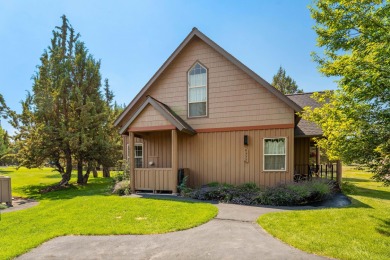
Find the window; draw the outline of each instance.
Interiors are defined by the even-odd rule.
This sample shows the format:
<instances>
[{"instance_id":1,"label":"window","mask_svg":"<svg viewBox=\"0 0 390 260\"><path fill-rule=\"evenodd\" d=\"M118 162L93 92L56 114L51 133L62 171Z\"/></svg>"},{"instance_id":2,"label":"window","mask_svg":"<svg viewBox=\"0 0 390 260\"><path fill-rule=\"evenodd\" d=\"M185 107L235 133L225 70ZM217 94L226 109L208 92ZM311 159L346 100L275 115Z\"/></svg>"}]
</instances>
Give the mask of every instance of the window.
<instances>
[{"instance_id":1,"label":"window","mask_svg":"<svg viewBox=\"0 0 390 260\"><path fill-rule=\"evenodd\" d=\"M134 147L134 162L135 168L142 168L143 166L143 144L141 143L136 143Z\"/></svg>"},{"instance_id":2,"label":"window","mask_svg":"<svg viewBox=\"0 0 390 260\"><path fill-rule=\"evenodd\" d=\"M267 171L285 171L286 169L286 138L270 138L268 139L264 139L264 170Z\"/></svg>"},{"instance_id":3,"label":"window","mask_svg":"<svg viewBox=\"0 0 390 260\"><path fill-rule=\"evenodd\" d=\"M207 69L197 62L188 73L188 117L198 117L207 116Z\"/></svg>"}]
</instances>

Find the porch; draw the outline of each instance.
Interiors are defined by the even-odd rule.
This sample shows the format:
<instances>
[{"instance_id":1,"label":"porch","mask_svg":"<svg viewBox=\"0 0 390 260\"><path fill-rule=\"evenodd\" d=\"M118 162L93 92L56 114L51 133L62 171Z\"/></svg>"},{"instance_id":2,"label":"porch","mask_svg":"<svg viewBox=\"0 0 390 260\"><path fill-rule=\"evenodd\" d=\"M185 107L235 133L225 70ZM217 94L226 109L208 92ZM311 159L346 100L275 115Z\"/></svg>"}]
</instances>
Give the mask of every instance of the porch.
<instances>
[{"instance_id":1,"label":"porch","mask_svg":"<svg viewBox=\"0 0 390 260\"><path fill-rule=\"evenodd\" d=\"M341 182L342 174L342 165L341 161L330 162L326 156L321 153L321 149L317 146L313 138L311 137L299 137L295 138L294 155L294 181L299 181L310 180L314 178L323 178L336 181L339 183Z\"/></svg>"},{"instance_id":2,"label":"porch","mask_svg":"<svg viewBox=\"0 0 390 260\"><path fill-rule=\"evenodd\" d=\"M297 182L302 181L311 180L314 178L319 178L338 181L338 176L341 176L342 166L340 161L335 162L337 163L314 164L300 165L294 165L294 181Z\"/></svg>"},{"instance_id":3,"label":"porch","mask_svg":"<svg viewBox=\"0 0 390 260\"><path fill-rule=\"evenodd\" d=\"M149 96L141 106L124 126L121 131L127 133L129 137L125 136L127 151L126 151L131 183L131 189L133 193L137 191L160 191L177 193L179 168L178 151L178 132L182 133L186 135L194 135L196 132L183 120L166 105Z\"/></svg>"},{"instance_id":4,"label":"porch","mask_svg":"<svg viewBox=\"0 0 390 260\"><path fill-rule=\"evenodd\" d=\"M135 168L135 190L142 191L146 191L155 193L160 192L158 193L170 192L174 193L174 188L178 186L183 180L185 176L189 176L189 169L179 169L175 173L172 168Z\"/></svg>"}]
</instances>

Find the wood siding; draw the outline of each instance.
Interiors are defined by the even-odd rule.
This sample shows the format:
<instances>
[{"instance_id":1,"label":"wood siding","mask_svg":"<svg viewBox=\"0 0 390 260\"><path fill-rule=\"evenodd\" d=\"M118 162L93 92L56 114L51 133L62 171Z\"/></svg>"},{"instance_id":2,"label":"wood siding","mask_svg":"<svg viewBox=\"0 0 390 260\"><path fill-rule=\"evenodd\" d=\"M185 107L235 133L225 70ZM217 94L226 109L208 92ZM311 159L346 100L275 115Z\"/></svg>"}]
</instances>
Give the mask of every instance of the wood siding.
<instances>
[{"instance_id":1,"label":"wood siding","mask_svg":"<svg viewBox=\"0 0 390 260\"><path fill-rule=\"evenodd\" d=\"M135 168L135 180L136 178L135 186L136 190L150 190L157 191L155 190L164 191L173 190L176 185L173 181L172 169L168 168Z\"/></svg>"},{"instance_id":2,"label":"wood siding","mask_svg":"<svg viewBox=\"0 0 390 260\"><path fill-rule=\"evenodd\" d=\"M291 129L279 129L257 130L223 132L201 133L191 137L187 135L181 134L179 140L179 168L189 168L190 174L190 186L195 187L212 182L228 183L236 185L249 182L253 182L262 187L267 186L271 186L292 181L293 171L293 159L294 135L292 127ZM263 138L287 137L287 171L263 171ZM244 146L244 135L248 135L249 139L249 145ZM247 149L248 155L248 162L245 162L245 149Z\"/></svg>"},{"instance_id":3,"label":"wood siding","mask_svg":"<svg viewBox=\"0 0 390 260\"><path fill-rule=\"evenodd\" d=\"M295 138L294 155L294 164L297 171L297 173L306 175L308 172L309 159L310 147L310 138Z\"/></svg>"},{"instance_id":4,"label":"wood siding","mask_svg":"<svg viewBox=\"0 0 390 260\"><path fill-rule=\"evenodd\" d=\"M155 82L147 92L132 109L122 123L130 118L146 98L146 95L150 95L169 106L181 117L195 129L216 128L281 124L294 124L294 114L293 110L240 69L198 38L194 37L170 65L166 70ZM208 70L208 117L187 119L187 72L197 60L206 66Z\"/></svg>"},{"instance_id":5,"label":"wood siding","mask_svg":"<svg viewBox=\"0 0 390 260\"><path fill-rule=\"evenodd\" d=\"M161 115L157 110L150 105L147 105L144 109L133 122L132 121L131 127L145 127L164 126L170 126L171 124L168 120Z\"/></svg>"},{"instance_id":6,"label":"wood siding","mask_svg":"<svg viewBox=\"0 0 390 260\"><path fill-rule=\"evenodd\" d=\"M212 182L228 183L236 185L249 182L253 182L262 187L267 186L271 186L292 181L294 169L294 137L293 128L288 129L274 129L221 132L199 133L193 136L179 133L178 138L178 160L179 168L189 168L189 185L195 187ZM143 142L145 151L144 155L144 167L150 167L147 163L148 160L155 159L159 163L154 167L163 168L171 168L171 144L170 131L156 133L150 133L142 139L135 140L138 142ZM286 171L263 171L263 142L264 138L272 138L275 137L287 137L287 160ZM244 135L248 135L249 139L249 145L244 146ZM248 162L245 162L245 149L247 149L248 155Z\"/></svg>"},{"instance_id":7,"label":"wood siding","mask_svg":"<svg viewBox=\"0 0 390 260\"><path fill-rule=\"evenodd\" d=\"M171 154L172 156L171 147L171 131L163 131L159 132L150 132L143 135L142 138L135 138L135 143L143 143L143 168L171 168ZM125 160L127 157L128 152L126 149L128 142L128 136L123 136L124 147L123 152ZM148 162L154 162L154 165L150 166Z\"/></svg>"}]
</instances>

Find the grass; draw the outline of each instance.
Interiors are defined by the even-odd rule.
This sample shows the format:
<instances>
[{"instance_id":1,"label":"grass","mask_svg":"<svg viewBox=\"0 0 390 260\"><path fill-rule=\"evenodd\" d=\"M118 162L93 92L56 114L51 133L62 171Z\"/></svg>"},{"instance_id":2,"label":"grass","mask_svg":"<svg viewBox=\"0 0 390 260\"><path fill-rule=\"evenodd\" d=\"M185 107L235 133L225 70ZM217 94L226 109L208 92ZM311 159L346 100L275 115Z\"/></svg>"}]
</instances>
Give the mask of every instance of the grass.
<instances>
[{"instance_id":1,"label":"grass","mask_svg":"<svg viewBox=\"0 0 390 260\"><path fill-rule=\"evenodd\" d=\"M361 170L357 170L352 167L343 167L343 181L349 182L348 190L354 193L348 195L352 200L352 204L346 208L314 210L295 211L265 214L258 219L258 223L266 230L274 236L295 247L308 252L329 257L341 259L390 259L390 187L385 187L380 183L373 181L370 173ZM351 184L357 187L351 190Z\"/></svg>"},{"instance_id":2,"label":"grass","mask_svg":"<svg viewBox=\"0 0 390 260\"><path fill-rule=\"evenodd\" d=\"M68 189L42 194L36 192L47 185L59 182L58 173L52 173L49 169L35 170L21 169L17 171L11 168L0 168L0 174L12 176L13 195L36 198L40 202L38 206L23 210L1 214L0 229L0 259L9 259L24 253L46 241L57 236L70 235L104 235L127 234L150 234L163 233L186 229L197 226L208 221L217 215L217 208L210 204L134 198L114 196L109 193L113 181L109 178L91 178L89 184L85 186L79 186L75 185Z\"/></svg>"}]
</instances>

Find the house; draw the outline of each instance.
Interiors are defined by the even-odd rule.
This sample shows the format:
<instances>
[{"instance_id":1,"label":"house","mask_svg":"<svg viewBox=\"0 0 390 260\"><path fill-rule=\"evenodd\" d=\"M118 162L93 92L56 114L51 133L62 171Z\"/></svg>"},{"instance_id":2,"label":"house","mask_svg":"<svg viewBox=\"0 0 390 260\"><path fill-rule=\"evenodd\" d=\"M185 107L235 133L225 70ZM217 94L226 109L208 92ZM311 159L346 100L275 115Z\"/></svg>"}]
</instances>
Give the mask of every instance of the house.
<instances>
[{"instance_id":1,"label":"house","mask_svg":"<svg viewBox=\"0 0 390 260\"><path fill-rule=\"evenodd\" d=\"M309 95L284 95L198 30L195 27L173 53L130 103L115 122L123 136L124 150L132 180L132 190L145 190L177 192L178 169L183 168L189 174L188 185L194 187L213 182L228 183L236 185L249 182L253 182L260 186L272 186L293 181L298 165L306 165L302 171L306 171L309 158L310 138L321 135L320 130L314 125L299 118L296 113L301 111L303 106L311 100Z\"/></svg>"}]
</instances>

